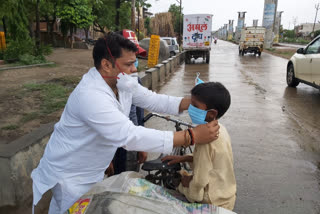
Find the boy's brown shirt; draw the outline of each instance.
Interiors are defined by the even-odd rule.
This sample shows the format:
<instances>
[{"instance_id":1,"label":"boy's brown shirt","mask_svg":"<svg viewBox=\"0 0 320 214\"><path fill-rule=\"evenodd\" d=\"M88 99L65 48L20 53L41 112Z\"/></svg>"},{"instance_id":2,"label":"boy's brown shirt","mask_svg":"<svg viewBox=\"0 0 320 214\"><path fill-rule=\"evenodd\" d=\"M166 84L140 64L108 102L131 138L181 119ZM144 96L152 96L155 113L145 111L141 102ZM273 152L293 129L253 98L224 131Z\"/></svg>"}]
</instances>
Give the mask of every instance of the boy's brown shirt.
<instances>
[{"instance_id":1,"label":"boy's brown shirt","mask_svg":"<svg viewBox=\"0 0 320 214\"><path fill-rule=\"evenodd\" d=\"M185 195L190 202L196 202L207 203L222 207L231 210L234 208L236 189L236 183L233 165L233 156L230 137L227 131L223 125L220 124L220 133L218 139L208 144L200 145L195 144L195 149L193 153L193 178L190 183L189 188L183 187L180 183L178 190Z\"/></svg>"}]
</instances>

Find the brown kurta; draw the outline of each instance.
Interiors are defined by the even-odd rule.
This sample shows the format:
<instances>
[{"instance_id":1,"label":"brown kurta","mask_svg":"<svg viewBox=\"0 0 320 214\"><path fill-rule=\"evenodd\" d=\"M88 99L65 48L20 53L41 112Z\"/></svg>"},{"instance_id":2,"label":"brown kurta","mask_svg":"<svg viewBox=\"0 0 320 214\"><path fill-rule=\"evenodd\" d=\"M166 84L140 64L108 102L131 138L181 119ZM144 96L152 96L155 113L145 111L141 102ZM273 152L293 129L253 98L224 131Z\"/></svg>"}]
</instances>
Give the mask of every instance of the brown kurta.
<instances>
[{"instance_id":1,"label":"brown kurta","mask_svg":"<svg viewBox=\"0 0 320 214\"><path fill-rule=\"evenodd\" d=\"M233 165L233 156L230 137L225 127L220 124L220 134L218 139L208 144L200 145L196 144L193 154L193 178L190 183L189 188L183 187L181 183L177 189L185 195L187 199L191 202L207 203L222 207L233 211L236 197L236 183Z\"/></svg>"}]
</instances>

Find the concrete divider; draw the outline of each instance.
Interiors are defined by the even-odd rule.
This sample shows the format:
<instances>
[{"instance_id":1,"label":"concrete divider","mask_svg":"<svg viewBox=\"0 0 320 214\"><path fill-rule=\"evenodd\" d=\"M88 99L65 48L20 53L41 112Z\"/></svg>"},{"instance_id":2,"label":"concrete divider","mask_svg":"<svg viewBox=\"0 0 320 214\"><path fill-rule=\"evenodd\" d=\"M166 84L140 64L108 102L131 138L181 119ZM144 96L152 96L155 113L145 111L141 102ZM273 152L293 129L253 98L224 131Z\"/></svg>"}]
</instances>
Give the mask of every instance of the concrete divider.
<instances>
[{"instance_id":1,"label":"concrete divider","mask_svg":"<svg viewBox=\"0 0 320 214\"><path fill-rule=\"evenodd\" d=\"M165 81L165 68L164 64L159 64L154 67L157 69L158 69L158 78L160 83Z\"/></svg>"},{"instance_id":2,"label":"concrete divider","mask_svg":"<svg viewBox=\"0 0 320 214\"><path fill-rule=\"evenodd\" d=\"M162 61L163 66L164 64L165 71L165 75L166 77L169 76L170 72L170 65L168 60L163 60L165 61Z\"/></svg>"},{"instance_id":3,"label":"concrete divider","mask_svg":"<svg viewBox=\"0 0 320 214\"><path fill-rule=\"evenodd\" d=\"M42 126L36 130L8 144L0 145L0 181L1 185L0 192L0 207L9 205L14 206L18 206L23 204L23 202L32 197L32 181L30 177L32 171L38 164L43 154L45 146L46 145L53 130L54 123L50 123Z\"/></svg>"},{"instance_id":4,"label":"concrete divider","mask_svg":"<svg viewBox=\"0 0 320 214\"><path fill-rule=\"evenodd\" d=\"M145 73L151 75L151 90L155 90L158 85L159 78L158 77L158 69L156 68L151 68L147 70L146 69Z\"/></svg>"},{"instance_id":5,"label":"concrete divider","mask_svg":"<svg viewBox=\"0 0 320 214\"><path fill-rule=\"evenodd\" d=\"M32 197L32 181L30 176L33 169L37 167L42 156L46 145L53 130L54 123L50 123L42 126L36 130L8 144L0 145L0 182L1 186L0 191L0 207L7 206L19 206L30 200ZM174 64L174 60L178 60L179 64L184 61L182 60L183 54L178 54L175 58L164 61L155 67L144 72L139 72L139 76L142 82L142 85L152 90L156 90L161 82L164 82L167 77L177 68Z\"/></svg>"},{"instance_id":6,"label":"concrete divider","mask_svg":"<svg viewBox=\"0 0 320 214\"><path fill-rule=\"evenodd\" d=\"M173 64L172 66L173 60L172 62L173 58L169 58L168 61L169 67L168 65L169 69L169 73L170 75L173 71Z\"/></svg>"}]
</instances>

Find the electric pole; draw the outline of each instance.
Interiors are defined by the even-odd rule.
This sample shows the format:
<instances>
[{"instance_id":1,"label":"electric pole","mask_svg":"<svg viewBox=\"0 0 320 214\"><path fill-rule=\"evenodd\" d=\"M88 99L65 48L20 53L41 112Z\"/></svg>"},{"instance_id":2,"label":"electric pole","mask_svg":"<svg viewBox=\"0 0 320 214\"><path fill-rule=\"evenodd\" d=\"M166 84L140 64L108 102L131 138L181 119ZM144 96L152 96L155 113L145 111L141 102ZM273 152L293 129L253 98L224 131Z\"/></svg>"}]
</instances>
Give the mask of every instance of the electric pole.
<instances>
[{"instance_id":1,"label":"electric pole","mask_svg":"<svg viewBox=\"0 0 320 214\"><path fill-rule=\"evenodd\" d=\"M319 11L319 2L316 6L315 4L316 13L313 27L312 34L312 38L314 35L314 31L317 17L318 9Z\"/></svg>"}]
</instances>

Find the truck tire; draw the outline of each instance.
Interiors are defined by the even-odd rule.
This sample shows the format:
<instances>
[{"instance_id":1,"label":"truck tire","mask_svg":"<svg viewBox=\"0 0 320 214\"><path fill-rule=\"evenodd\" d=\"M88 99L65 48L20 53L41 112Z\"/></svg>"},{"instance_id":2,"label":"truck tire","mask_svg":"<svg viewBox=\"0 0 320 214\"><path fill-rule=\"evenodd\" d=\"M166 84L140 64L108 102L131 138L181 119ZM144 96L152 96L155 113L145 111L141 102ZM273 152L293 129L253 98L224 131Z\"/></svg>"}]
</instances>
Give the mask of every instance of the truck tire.
<instances>
[{"instance_id":1,"label":"truck tire","mask_svg":"<svg viewBox=\"0 0 320 214\"><path fill-rule=\"evenodd\" d=\"M286 77L287 85L290 87L295 87L299 84L299 80L296 79L294 73L294 68L292 64L290 64L287 69L287 73Z\"/></svg>"},{"instance_id":2,"label":"truck tire","mask_svg":"<svg viewBox=\"0 0 320 214\"><path fill-rule=\"evenodd\" d=\"M188 52L186 52L185 55L185 64L190 64L190 56Z\"/></svg>"},{"instance_id":3,"label":"truck tire","mask_svg":"<svg viewBox=\"0 0 320 214\"><path fill-rule=\"evenodd\" d=\"M207 52L206 57L206 63L209 64L210 60L210 52Z\"/></svg>"}]
</instances>

